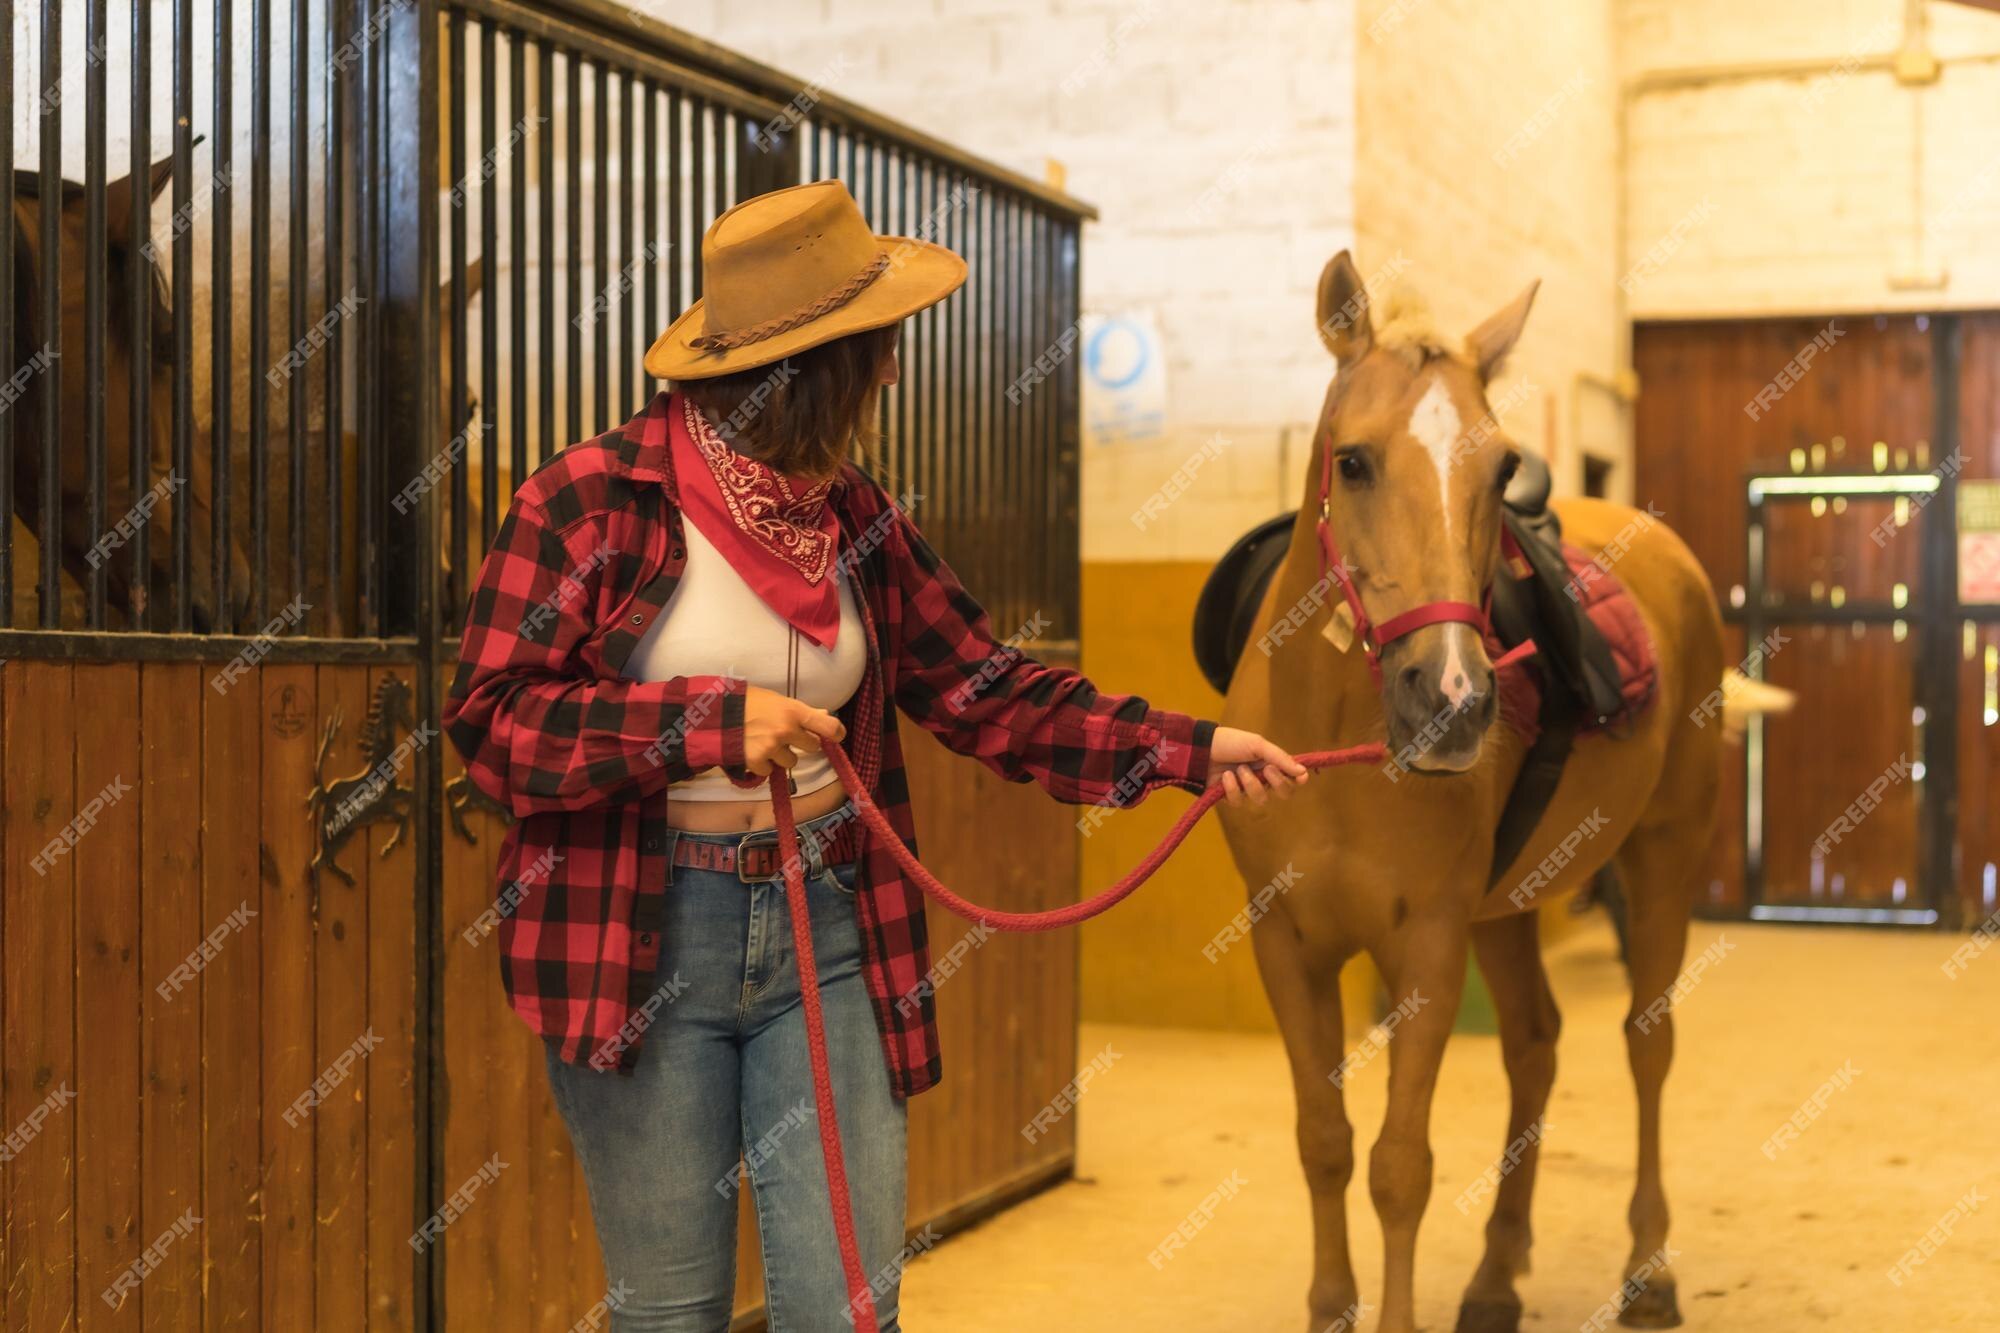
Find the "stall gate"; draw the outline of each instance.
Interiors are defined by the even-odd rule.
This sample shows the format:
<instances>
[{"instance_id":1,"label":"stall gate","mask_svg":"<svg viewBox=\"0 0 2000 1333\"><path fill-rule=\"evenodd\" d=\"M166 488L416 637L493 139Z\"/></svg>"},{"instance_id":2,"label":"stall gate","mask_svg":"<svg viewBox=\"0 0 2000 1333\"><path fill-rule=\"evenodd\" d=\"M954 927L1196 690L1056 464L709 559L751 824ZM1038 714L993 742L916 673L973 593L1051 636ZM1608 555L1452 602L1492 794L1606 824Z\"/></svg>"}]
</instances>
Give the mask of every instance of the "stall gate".
<instances>
[{"instance_id":1,"label":"stall gate","mask_svg":"<svg viewBox=\"0 0 2000 1333\"><path fill-rule=\"evenodd\" d=\"M646 343L698 290L701 228L735 199L801 180L841 176L880 229L942 241L971 260L967 290L906 329L904 382L884 399L879 470L1006 629L1034 626L1044 656L1073 661L1077 620L1077 246L1084 205L798 80L598 0L0 1L0 293L0 477L8 520L0 545L0 1104L4 1327L569 1329L602 1325L606 1291L581 1186L527 1033L504 1009L489 940L503 818L466 786L436 727L470 577L516 483L558 448L624 420L653 390L639 367ZM965 927L938 917L934 947L960 964L944 988L947 1082L913 1107L911 1232L937 1236L1069 1171L1075 1127L1022 1132L1075 1069L1075 942L1049 935L954 949ZM931 862L974 896L1021 909L1074 895L1076 827L1062 809L911 738ZM741 1323L756 1323L755 1245L742 1249Z\"/></svg>"}]
</instances>

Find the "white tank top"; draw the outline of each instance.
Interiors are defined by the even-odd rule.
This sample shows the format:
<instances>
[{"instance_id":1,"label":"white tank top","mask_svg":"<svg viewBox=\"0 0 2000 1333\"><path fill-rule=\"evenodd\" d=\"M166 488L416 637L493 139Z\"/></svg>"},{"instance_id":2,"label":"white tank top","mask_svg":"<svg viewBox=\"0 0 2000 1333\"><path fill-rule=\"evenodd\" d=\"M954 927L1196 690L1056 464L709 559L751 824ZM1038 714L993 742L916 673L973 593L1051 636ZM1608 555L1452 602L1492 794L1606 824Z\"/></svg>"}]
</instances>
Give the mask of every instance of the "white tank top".
<instances>
[{"instance_id":1,"label":"white tank top","mask_svg":"<svg viewBox=\"0 0 2000 1333\"><path fill-rule=\"evenodd\" d=\"M626 666L627 677L646 682L701 675L727 675L833 712L846 703L859 687L867 660L865 633L845 567L836 563L840 608L839 627L833 649L822 650L767 606L692 521L683 519L687 556L682 578L663 610L637 644ZM719 767L670 786L670 799L713 801L757 799L756 794L734 785ZM824 754L806 753L792 771L799 796L835 782L835 774ZM787 683L788 668L796 660L796 681Z\"/></svg>"}]
</instances>

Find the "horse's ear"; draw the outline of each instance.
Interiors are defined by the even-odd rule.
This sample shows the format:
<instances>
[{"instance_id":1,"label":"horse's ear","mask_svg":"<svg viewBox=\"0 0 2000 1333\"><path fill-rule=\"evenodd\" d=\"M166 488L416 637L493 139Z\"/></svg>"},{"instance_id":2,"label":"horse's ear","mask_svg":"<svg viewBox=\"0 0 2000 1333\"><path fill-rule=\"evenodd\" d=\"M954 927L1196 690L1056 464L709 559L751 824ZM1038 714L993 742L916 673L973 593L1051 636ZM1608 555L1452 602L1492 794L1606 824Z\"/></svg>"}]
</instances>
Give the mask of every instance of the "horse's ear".
<instances>
[{"instance_id":1,"label":"horse's ear","mask_svg":"<svg viewBox=\"0 0 2000 1333\"><path fill-rule=\"evenodd\" d=\"M122 248L129 237L132 219L131 196L132 175L107 183L105 202L106 236L112 248ZM173 158L169 155L151 164L146 170L147 200L155 199L171 180Z\"/></svg>"},{"instance_id":2,"label":"horse's ear","mask_svg":"<svg viewBox=\"0 0 2000 1333\"><path fill-rule=\"evenodd\" d=\"M483 287L483 256L471 261L464 271L465 288L463 300L467 303L479 295ZM440 297L441 309L448 311L453 308L457 285L452 278L446 278L440 287Z\"/></svg>"},{"instance_id":3,"label":"horse's ear","mask_svg":"<svg viewBox=\"0 0 2000 1333\"><path fill-rule=\"evenodd\" d=\"M1478 366L1482 379L1492 379L1519 338L1539 287L1539 278L1530 283L1515 299L1478 326L1467 336L1467 345Z\"/></svg>"},{"instance_id":4,"label":"horse's ear","mask_svg":"<svg viewBox=\"0 0 2000 1333\"><path fill-rule=\"evenodd\" d=\"M1345 248L1328 262L1320 276L1317 301L1317 322L1320 339L1344 369L1366 355L1373 342L1372 322L1368 312L1369 297L1349 252Z\"/></svg>"}]
</instances>

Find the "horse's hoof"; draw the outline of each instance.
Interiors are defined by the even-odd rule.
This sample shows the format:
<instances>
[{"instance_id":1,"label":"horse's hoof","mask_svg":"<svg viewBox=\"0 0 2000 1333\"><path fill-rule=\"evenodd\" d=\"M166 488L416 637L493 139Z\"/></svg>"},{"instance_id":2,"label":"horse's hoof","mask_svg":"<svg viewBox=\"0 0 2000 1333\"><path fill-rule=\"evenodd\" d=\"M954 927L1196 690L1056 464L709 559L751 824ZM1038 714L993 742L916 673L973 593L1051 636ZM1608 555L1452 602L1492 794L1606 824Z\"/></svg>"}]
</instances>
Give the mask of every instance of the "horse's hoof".
<instances>
[{"instance_id":1,"label":"horse's hoof","mask_svg":"<svg viewBox=\"0 0 2000 1333\"><path fill-rule=\"evenodd\" d=\"M1466 1300L1462 1305L1454 1333L1518 1333L1523 1309L1520 1301L1480 1300Z\"/></svg>"},{"instance_id":2,"label":"horse's hoof","mask_svg":"<svg viewBox=\"0 0 2000 1333\"><path fill-rule=\"evenodd\" d=\"M1683 1321L1678 1308L1675 1284L1671 1278L1654 1277L1646 1279L1640 1291L1625 1303L1618 1317L1618 1322L1624 1327L1642 1329L1668 1329L1680 1326Z\"/></svg>"}]
</instances>

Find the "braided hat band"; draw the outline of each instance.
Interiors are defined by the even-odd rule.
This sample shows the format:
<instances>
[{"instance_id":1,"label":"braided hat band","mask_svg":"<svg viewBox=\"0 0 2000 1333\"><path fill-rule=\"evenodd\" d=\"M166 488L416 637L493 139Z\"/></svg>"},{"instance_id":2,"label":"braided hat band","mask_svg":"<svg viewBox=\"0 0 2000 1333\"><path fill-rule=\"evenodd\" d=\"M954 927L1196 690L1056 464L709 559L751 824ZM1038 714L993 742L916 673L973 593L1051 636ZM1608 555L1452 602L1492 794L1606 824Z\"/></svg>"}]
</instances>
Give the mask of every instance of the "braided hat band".
<instances>
[{"instance_id":1,"label":"braided hat band","mask_svg":"<svg viewBox=\"0 0 2000 1333\"><path fill-rule=\"evenodd\" d=\"M748 345L797 328L849 303L889 267L891 259L887 252L878 252L874 259L859 272L825 295L785 315L772 318L746 328L715 334L705 334L688 340L690 346L707 351L727 350Z\"/></svg>"}]
</instances>

